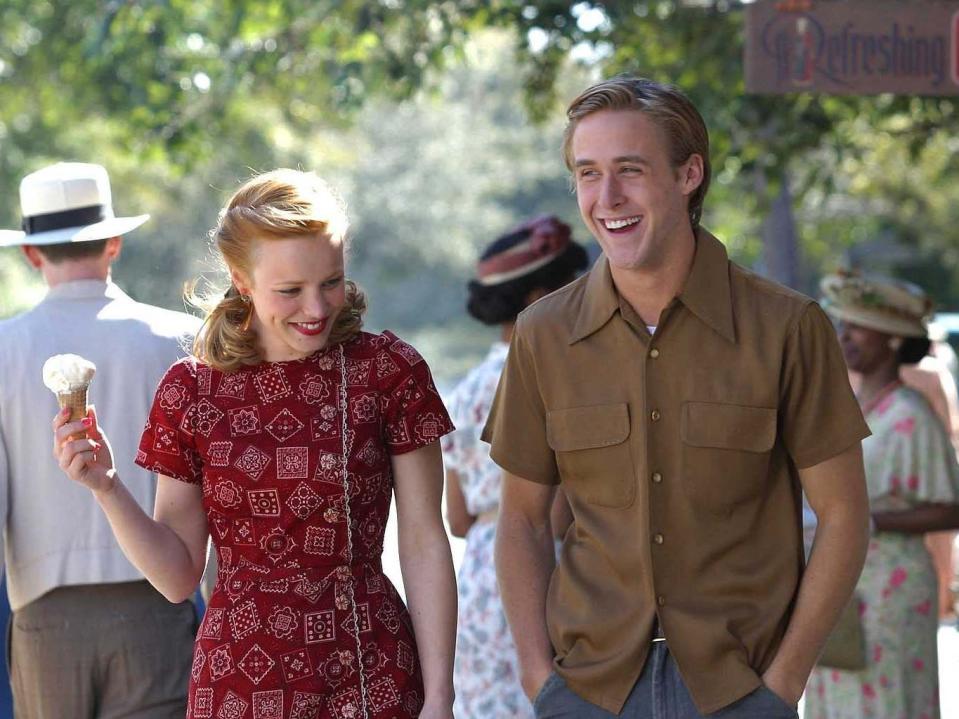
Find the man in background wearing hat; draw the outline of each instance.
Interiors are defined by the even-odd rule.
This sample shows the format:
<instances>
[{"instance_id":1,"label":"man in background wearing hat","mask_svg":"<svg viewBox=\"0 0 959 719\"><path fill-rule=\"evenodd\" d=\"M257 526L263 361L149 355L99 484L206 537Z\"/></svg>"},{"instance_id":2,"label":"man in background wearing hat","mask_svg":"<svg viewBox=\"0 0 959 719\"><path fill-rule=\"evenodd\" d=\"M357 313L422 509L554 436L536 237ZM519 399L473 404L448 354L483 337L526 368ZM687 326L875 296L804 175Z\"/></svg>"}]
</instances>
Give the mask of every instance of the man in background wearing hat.
<instances>
[{"instance_id":1,"label":"man in background wearing hat","mask_svg":"<svg viewBox=\"0 0 959 719\"><path fill-rule=\"evenodd\" d=\"M87 490L66 480L50 451L50 421L57 411L56 398L43 384L41 368L49 356L67 353L81 355L97 366L89 397L113 423L107 428L120 471L137 500L152 512L156 477L133 464L139 440L158 381L169 366L184 354L183 345L198 328L197 318L133 301L111 279L111 266L121 253L122 236L145 222L149 216L116 217L112 211L109 179L103 166L79 163L59 163L26 176L20 187L23 232L0 231L0 246L19 246L28 263L40 272L50 291L32 310L0 323L0 516L4 528L6 576L12 617L7 639L16 716L49 719L88 717L180 717L184 716L196 614L191 601L173 606L151 587L123 555L104 516Z\"/></svg>"},{"instance_id":2,"label":"man in background wearing hat","mask_svg":"<svg viewBox=\"0 0 959 719\"><path fill-rule=\"evenodd\" d=\"M503 601L517 647L524 687L539 717L593 719L608 717L694 719L702 717L793 719L805 682L860 573L868 539L868 515L860 443L869 432L850 388L833 325L815 302L730 263L724 246L698 224L710 175L708 135L700 113L678 89L639 78L618 77L590 88L569 106L565 148L582 218L604 251L590 273L527 308L519 317L484 437L492 442L491 457L505 470L497 539L497 566ZM554 572L548 512L555 486L561 483L575 516ZM800 521L801 487L820 521L813 551L805 568Z\"/></svg>"}]
</instances>

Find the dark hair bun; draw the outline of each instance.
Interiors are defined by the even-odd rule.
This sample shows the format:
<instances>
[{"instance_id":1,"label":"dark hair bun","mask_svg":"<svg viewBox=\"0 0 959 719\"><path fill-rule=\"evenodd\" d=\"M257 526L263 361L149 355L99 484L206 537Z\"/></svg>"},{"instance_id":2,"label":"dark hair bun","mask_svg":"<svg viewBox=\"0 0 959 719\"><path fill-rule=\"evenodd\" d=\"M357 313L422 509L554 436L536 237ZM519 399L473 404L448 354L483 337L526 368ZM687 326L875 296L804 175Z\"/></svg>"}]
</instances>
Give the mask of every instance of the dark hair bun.
<instances>
[{"instance_id":1,"label":"dark hair bun","mask_svg":"<svg viewBox=\"0 0 959 719\"><path fill-rule=\"evenodd\" d=\"M497 284L485 284L477 280L470 281L468 288L467 312L483 324L494 325L514 321L517 315L527 306L530 293L536 290L552 292L567 284L586 268L588 260L585 248L569 240L562 252L546 264L518 277ZM530 235L530 231L523 229L498 238L483 254L481 262L515 246Z\"/></svg>"}]
</instances>

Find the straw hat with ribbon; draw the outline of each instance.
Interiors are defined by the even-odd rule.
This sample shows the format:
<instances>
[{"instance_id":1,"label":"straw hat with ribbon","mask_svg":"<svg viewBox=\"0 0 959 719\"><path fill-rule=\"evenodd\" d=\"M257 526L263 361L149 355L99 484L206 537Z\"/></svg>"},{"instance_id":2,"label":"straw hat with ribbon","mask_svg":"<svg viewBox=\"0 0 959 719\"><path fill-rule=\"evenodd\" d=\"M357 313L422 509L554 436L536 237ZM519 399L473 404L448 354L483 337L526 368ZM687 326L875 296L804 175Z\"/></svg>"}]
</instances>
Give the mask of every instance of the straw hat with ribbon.
<instances>
[{"instance_id":1,"label":"straw hat with ribbon","mask_svg":"<svg viewBox=\"0 0 959 719\"><path fill-rule=\"evenodd\" d=\"M901 280L849 271L841 271L822 279L820 286L823 295L822 306L829 314L844 321L891 335L907 338L928 336L928 322L934 305L920 287Z\"/></svg>"},{"instance_id":2,"label":"straw hat with ribbon","mask_svg":"<svg viewBox=\"0 0 959 719\"><path fill-rule=\"evenodd\" d=\"M20 199L22 218L21 230L0 230L0 246L33 245L45 245L100 240L124 234L143 224L150 216L146 214L130 217L116 217L113 210L111 187L106 169L100 165L87 163L58 163L39 170L24 177L20 184Z\"/></svg>"}]
</instances>

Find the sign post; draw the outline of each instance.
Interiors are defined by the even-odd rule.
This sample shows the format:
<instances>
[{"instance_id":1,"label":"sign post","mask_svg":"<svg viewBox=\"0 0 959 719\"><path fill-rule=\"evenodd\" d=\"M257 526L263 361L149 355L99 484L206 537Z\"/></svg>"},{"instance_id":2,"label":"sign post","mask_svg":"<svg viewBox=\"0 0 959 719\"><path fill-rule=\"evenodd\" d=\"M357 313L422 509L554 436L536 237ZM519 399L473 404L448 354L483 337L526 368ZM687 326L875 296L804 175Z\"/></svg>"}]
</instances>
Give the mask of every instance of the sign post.
<instances>
[{"instance_id":1,"label":"sign post","mask_svg":"<svg viewBox=\"0 0 959 719\"><path fill-rule=\"evenodd\" d=\"M850 94L863 95L885 93L940 96L959 94L959 4L943 2L902 2L898 0L846 0L842 2L819 2L789 3L759 0L746 8L746 92L776 94L810 91L826 94Z\"/></svg>"}]
</instances>

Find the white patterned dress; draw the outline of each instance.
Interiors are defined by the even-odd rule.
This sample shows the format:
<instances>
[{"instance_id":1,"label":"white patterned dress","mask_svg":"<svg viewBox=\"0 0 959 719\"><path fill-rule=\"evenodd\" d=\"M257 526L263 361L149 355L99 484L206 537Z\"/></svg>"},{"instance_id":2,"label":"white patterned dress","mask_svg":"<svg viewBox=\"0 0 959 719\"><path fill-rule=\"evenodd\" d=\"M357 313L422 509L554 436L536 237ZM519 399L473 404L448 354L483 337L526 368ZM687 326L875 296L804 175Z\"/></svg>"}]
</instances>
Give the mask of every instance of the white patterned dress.
<instances>
[{"instance_id":1,"label":"white patterned dress","mask_svg":"<svg viewBox=\"0 0 959 719\"><path fill-rule=\"evenodd\" d=\"M807 685L805 719L939 719L937 577L922 534L882 532L872 538L862 574L856 588L866 643L867 667L857 673L817 667ZM914 506L921 503L953 503L959 501L959 474L955 454L942 425L922 396L913 390L898 385L865 416L873 435L862 441L867 485L871 506Z\"/></svg>"},{"instance_id":2,"label":"white patterned dress","mask_svg":"<svg viewBox=\"0 0 959 719\"><path fill-rule=\"evenodd\" d=\"M519 683L515 649L500 600L494 566L495 521L480 521L473 524L466 536L466 548L458 577L459 609L454 680L456 699L454 714L459 719L532 719L532 708ZM496 342L483 362L468 373L447 399L447 405L457 429L442 440L445 464L458 473L468 512L474 517L494 510L499 506L501 469L489 458L489 446L480 439L507 355L508 344Z\"/></svg>"}]
</instances>

